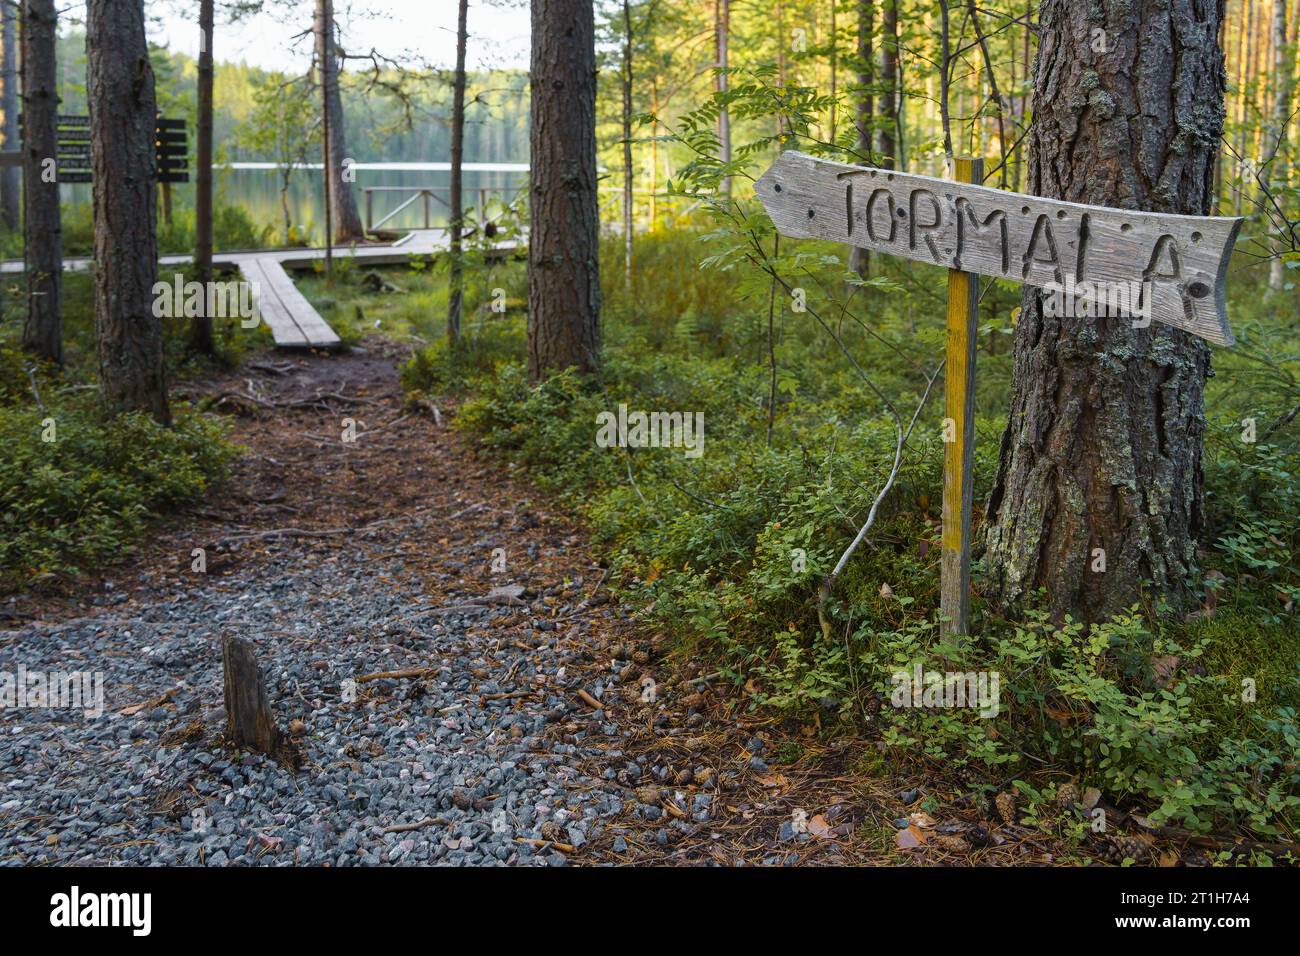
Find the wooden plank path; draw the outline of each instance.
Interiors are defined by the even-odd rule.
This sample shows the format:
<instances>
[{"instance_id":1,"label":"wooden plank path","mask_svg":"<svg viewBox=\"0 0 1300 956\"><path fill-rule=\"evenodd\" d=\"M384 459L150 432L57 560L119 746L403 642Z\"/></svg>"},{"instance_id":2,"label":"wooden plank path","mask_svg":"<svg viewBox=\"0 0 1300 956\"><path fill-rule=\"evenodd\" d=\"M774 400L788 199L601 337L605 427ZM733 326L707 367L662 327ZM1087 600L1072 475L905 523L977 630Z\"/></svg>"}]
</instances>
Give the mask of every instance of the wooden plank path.
<instances>
[{"instance_id":1,"label":"wooden plank path","mask_svg":"<svg viewBox=\"0 0 1300 956\"><path fill-rule=\"evenodd\" d=\"M339 337L295 285L287 270L309 269L325 259L324 248L307 248L217 253L213 256L214 265L236 267L254 290L255 309L270 330L277 347L333 349L340 345ZM445 229L412 230L393 243L334 247L333 257L361 260L367 265L402 264L412 256L431 255L447 251L448 235ZM64 270L78 272L89 270L92 261L88 256L64 259ZM181 266L193 261L191 255L167 255L160 258L159 266ZM0 264L0 274L22 273L24 266L23 260L6 260ZM496 256L514 252L515 243L504 243L492 251Z\"/></svg>"},{"instance_id":2,"label":"wooden plank path","mask_svg":"<svg viewBox=\"0 0 1300 956\"><path fill-rule=\"evenodd\" d=\"M277 346L287 348L337 348L341 342L338 336L297 288L279 261L269 257L252 257L238 262L241 274L252 287L255 312L270 331Z\"/></svg>"}]
</instances>

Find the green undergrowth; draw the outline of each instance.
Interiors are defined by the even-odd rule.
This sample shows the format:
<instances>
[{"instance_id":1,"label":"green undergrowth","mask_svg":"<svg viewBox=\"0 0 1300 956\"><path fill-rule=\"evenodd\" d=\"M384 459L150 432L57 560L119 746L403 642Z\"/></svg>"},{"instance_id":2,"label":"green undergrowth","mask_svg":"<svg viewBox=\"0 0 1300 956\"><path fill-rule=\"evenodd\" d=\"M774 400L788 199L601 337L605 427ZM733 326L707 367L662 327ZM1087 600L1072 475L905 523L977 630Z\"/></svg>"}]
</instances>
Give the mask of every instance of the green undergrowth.
<instances>
[{"instance_id":1,"label":"green undergrowth","mask_svg":"<svg viewBox=\"0 0 1300 956\"><path fill-rule=\"evenodd\" d=\"M678 660L697 660L739 686L744 707L879 736L896 761L924 755L949 769L967 766L987 779L1022 777L1025 791L1047 798L1070 777L1141 808L1152 821L1203 830L1235 826L1266 836L1293 837L1300 803L1300 639L1295 607L1300 521L1294 428L1251 444L1240 441L1241 421L1251 410L1265 421L1287 402L1284 394L1242 396L1242 381L1259 362L1224 363L1211 383L1206 451L1208 526L1202 534L1202 569L1193 585L1212 594L1199 615L1135 613L1092 628L1035 617L1018 623L1001 620L976 601L975 639L961 646L942 641L935 623L942 460L938 401L923 412L878 520L839 578L822 622L817 613L817 589L849 544L886 479L894 453L895 419L812 318L779 308L774 318L777 361L773 441L766 442L773 379L768 362L768 285L724 269L699 269L711 249L707 234L683 232L640 237L632 284L605 280L604 368L593 380L566 371L533 388L526 379L524 319L508 319L455 351L441 344L417 353L403 373L408 390L466 395L456 424L586 516L626 599L647 624L672 637ZM942 273L909 267L851 295L858 322L821 306L849 351L907 419L925 384L908 360L916 349L941 353L941 312L920 315L915 304L940 294ZM976 459L976 502L988 495L1009 392L1009 303L995 287L986 298L981 344ZM607 448L597 445L598 414L629 408L704 413L704 453L694 458L681 448ZM995 717L970 707L910 708L893 706L893 675L920 663L924 671L999 674L1001 707ZM1251 340L1263 351L1295 345L1261 317ZM823 258L808 268L826 286L842 281L843 267ZM604 256L604 275L622 278L614 246Z\"/></svg>"},{"instance_id":2,"label":"green undergrowth","mask_svg":"<svg viewBox=\"0 0 1300 956\"><path fill-rule=\"evenodd\" d=\"M35 361L19 349L23 307L17 286L7 285L0 322L0 591L14 590L100 569L129 551L162 514L196 505L211 487L225 478L237 449L228 442L220 417L198 413L172 397L173 425L165 429L139 413L106 418L99 407L91 281L87 275L69 272L64 279L64 366L58 369ZM242 330L235 319L216 324L219 353L215 358L198 358L188 350L185 322L164 321L165 362L170 383L228 366L264 339L265 330Z\"/></svg>"},{"instance_id":3,"label":"green undergrowth","mask_svg":"<svg viewBox=\"0 0 1300 956\"><path fill-rule=\"evenodd\" d=\"M17 587L87 570L119 556L140 538L158 513L195 504L212 484L225 477L234 454L219 420L180 408L170 429L159 426L147 415L133 412L105 422L94 400L55 392L42 407L5 408L0 416L0 586Z\"/></svg>"}]
</instances>

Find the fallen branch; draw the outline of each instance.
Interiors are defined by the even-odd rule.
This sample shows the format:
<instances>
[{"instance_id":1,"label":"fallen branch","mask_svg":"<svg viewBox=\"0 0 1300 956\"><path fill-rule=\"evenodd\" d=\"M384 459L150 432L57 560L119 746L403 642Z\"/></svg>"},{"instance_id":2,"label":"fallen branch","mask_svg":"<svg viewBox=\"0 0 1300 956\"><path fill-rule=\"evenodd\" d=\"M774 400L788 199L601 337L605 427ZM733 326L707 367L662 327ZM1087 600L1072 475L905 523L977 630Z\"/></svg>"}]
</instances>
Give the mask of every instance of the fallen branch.
<instances>
[{"instance_id":1,"label":"fallen branch","mask_svg":"<svg viewBox=\"0 0 1300 956\"><path fill-rule=\"evenodd\" d=\"M397 833L414 831L432 825L450 826L450 821L443 818L435 817L427 817L422 820L417 822L391 825L383 828L383 833Z\"/></svg>"},{"instance_id":2,"label":"fallen branch","mask_svg":"<svg viewBox=\"0 0 1300 956\"><path fill-rule=\"evenodd\" d=\"M374 672L356 677L355 682L361 683L384 679L422 678L436 672L436 668L412 668L403 670Z\"/></svg>"},{"instance_id":3,"label":"fallen branch","mask_svg":"<svg viewBox=\"0 0 1300 956\"><path fill-rule=\"evenodd\" d=\"M341 534L362 533L403 519L396 517L378 520L356 528L304 529L293 527L273 529L226 537L222 540L233 542L239 542L262 539L270 537L324 537Z\"/></svg>"},{"instance_id":4,"label":"fallen branch","mask_svg":"<svg viewBox=\"0 0 1300 956\"><path fill-rule=\"evenodd\" d=\"M1100 801L1099 806L1120 825L1133 825L1145 832L1168 839L1179 840L1201 848L1223 850L1236 854L1242 854L1257 851L1280 855L1291 855L1300 859L1300 846L1262 841L1236 836L1198 834L1177 827L1144 825L1138 818L1107 803Z\"/></svg>"},{"instance_id":5,"label":"fallen branch","mask_svg":"<svg viewBox=\"0 0 1300 956\"><path fill-rule=\"evenodd\" d=\"M554 848L564 853L575 853L577 849L573 845L556 841L551 841L538 839L524 838L517 837L516 842L525 844L540 849Z\"/></svg>"}]
</instances>

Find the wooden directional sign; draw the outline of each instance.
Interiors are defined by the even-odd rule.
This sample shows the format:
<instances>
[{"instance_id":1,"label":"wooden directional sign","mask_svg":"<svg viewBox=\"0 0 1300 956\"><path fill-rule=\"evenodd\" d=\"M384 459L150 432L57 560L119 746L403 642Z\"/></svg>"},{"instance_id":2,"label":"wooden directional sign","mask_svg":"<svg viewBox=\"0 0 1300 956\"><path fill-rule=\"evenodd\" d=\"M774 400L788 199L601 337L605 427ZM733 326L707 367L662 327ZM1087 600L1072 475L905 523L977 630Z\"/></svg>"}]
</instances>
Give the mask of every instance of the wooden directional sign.
<instances>
[{"instance_id":1,"label":"wooden directional sign","mask_svg":"<svg viewBox=\"0 0 1300 956\"><path fill-rule=\"evenodd\" d=\"M967 634L972 500L977 274L1040 286L1064 309L1074 316L1121 317L1140 327L1157 320L1224 346L1234 343L1226 312L1224 287L1229 259L1243 219L1173 215L1077 204L982 187L982 160L956 160L956 182L830 161L788 151L755 183L755 190L779 232L785 236L831 240L950 269L946 331L945 460L941 562L941 610L944 634Z\"/></svg>"},{"instance_id":2,"label":"wooden directional sign","mask_svg":"<svg viewBox=\"0 0 1300 956\"><path fill-rule=\"evenodd\" d=\"M189 181L188 168L188 151L186 125L183 119L160 117L157 120L155 142L158 168L158 181L164 185L166 208L170 209L170 200L166 190L169 184Z\"/></svg>"},{"instance_id":3,"label":"wooden directional sign","mask_svg":"<svg viewBox=\"0 0 1300 956\"><path fill-rule=\"evenodd\" d=\"M90 134L90 118L83 115L60 114L57 121L56 138L56 157L58 181L66 183L87 183L92 182ZM156 121L155 147L157 162L157 181L166 187L174 183L188 182L188 145L185 119L160 117Z\"/></svg>"},{"instance_id":4,"label":"wooden directional sign","mask_svg":"<svg viewBox=\"0 0 1300 956\"><path fill-rule=\"evenodd\" d=\"M1232 345L1223 289L1228 262L1242 219L1161 214L1070 203L933 178L828 161L788 151L756 182L755 191L782 235L831 240L944 267L1067 291L1077 301L1098 309L1113 306L1131 288L1143 295L1133 315L1181 328L1221 345Z\"/></svg>"}]
</instances>

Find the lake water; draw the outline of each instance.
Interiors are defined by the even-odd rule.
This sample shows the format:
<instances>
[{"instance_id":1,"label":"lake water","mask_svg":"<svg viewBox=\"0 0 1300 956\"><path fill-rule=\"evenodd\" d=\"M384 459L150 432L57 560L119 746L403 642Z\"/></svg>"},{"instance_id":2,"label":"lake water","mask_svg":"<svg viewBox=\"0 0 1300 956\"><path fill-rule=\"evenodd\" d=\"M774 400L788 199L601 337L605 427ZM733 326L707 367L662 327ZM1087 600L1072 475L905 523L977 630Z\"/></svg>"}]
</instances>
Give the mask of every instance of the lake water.
<instances>
[{"instance_id":1,"label":"lake water","mask_svg":"<svg viewBox=\"0 0 1300 956\"><path fill-rule=\"evenodd\" d=\"M281 171L274 164L244 163L214 169L214 185L217 205L240 205L257 225L273 225L275 242L282 238L283 222L280 194ZM450 171L447 163L359 163L354 166L355 181L352 185L363 224L367 217L365 187L408 187L433 189L443 199L429 198L429 225L436 227L447 224L447 191L450 185ZM323 178L319 163L293 169L288 196L291 221L298 234L318 243L323 239ZM489 216L498 211L502 197L510 198L527 182L527 166L515 164L466 164L463 175L464 202L468 211L480 203L480 190L484 190L490 206ZM377 223L415 193L384 190L372 193L373 221ZM424 226L424 199L418 199L380 228L398 230ZM173 185L173 209L193 208L194 183ZM66 186L65 199L75 203L90 203L90 185Z\"/></svg>"}]
</instances>

